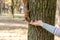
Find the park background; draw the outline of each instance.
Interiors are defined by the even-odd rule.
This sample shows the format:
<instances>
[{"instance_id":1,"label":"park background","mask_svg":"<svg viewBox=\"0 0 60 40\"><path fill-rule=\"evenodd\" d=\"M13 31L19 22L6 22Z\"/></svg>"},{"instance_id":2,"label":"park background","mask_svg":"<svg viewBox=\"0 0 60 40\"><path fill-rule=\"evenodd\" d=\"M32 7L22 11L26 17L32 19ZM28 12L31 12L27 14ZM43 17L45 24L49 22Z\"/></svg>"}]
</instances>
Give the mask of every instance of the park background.
<instances>
[{"instance_id":1,"label":"park background","mask_svg":"<svg viewBox=\"0 0 60 40\"><path fill-rule=\"evenodd\" d=\"M24 21L25 17L24 19L25 12L24 14L24 10L23 6L24 8L23 0L0 0L0 40L27 40L28 39L27 35L28 37L28 23ZM57 0L57 4L56 7L57 5L56 16L55 23L58 28L60 26L59 22L60 24L60 11L59 13L60 9L60 3L59 5L60 1L60 0ZM56 36L55 35L55 40L59 40L60 38ZM13 9L14 11L15 12L12 11ZM13 5L14 2L14 7ZM12 6L13 6L13 7L12 8Z\"/></svg>"}]
</instances>

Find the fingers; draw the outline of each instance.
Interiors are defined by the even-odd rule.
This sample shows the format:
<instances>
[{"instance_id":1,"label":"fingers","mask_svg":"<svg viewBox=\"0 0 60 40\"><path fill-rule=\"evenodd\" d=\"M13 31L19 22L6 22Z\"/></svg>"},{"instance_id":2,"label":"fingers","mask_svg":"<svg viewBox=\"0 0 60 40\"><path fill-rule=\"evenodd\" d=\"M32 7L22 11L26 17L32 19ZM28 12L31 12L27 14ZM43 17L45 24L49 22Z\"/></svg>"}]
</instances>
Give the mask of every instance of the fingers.
<instances>
[{"instance_id":1,"label":"fingers","mask_svg":"<svg viewBox=\"0 0 60 40\"><path fill-rule=\"evenodd\" d=\"M36 23L32 22L29 24L36 25Z\"/></svg>"},{"instance_id":2,"label":"fingers","mask_svg":"<svg viewBox=\"0 0 60 40\"><path fill-rule=\"evenodd\" d=\"M30 21L33 22L33 20Z\"/></svg>"},{"instance_id":3,"label":"fingers","mask_svg":"<svg viewBox=\"0 0 60 40\"><path fill-rule=\"evenodd\" d=\"M30 24L32 24L34 22L31 20Z\"/></svg>"},{"instance_id":4,"label":"fingers","mask_svg":"<svg viewBox=\"0 0 60 40\"><path fill-rule=\"evenodd\" d=\"M35 20L35 23L32 19L30 23L31 24L37 24L37 20Z\"/></svg>"},{"instance_id":5,"label":"fingers","mask_svg":"<svg viewBox=\"0 0 60 40\"><path fill-rule=\"evenodd\" d=\"M37 25L37 22L35 22L31 21L30 24L35 25Z\"/></svg>"}]
</instances>

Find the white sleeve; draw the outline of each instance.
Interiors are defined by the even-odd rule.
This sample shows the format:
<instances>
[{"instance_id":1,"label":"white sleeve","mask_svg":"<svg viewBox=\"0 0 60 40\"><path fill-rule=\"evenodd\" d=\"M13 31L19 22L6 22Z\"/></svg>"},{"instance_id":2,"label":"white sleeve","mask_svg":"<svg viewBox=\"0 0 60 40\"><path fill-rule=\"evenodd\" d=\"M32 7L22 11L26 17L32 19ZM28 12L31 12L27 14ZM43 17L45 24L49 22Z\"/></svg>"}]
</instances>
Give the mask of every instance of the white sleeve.
<instances>
[{"instance_id":1,"label":"white sleeve","mask_svg":"<svg viewBox=\"0 0 60 40\"><path fill-rule=\"evenodd\" d=\"M56 28L57 27L47 24L48 23L43 23L43 26L42 27L51 33L54 34L54 32Z\"/></svg>"},{"instance_id":2,"label":"white sleeve","mask_svg":"<svg viewBox=\"0 0 60 40\"><path fill-rule=\"evenodd\" d=\"M60 28L56 28L55 32L53 33L56 35L60 37Z\"/></svg>"}]
</instances>

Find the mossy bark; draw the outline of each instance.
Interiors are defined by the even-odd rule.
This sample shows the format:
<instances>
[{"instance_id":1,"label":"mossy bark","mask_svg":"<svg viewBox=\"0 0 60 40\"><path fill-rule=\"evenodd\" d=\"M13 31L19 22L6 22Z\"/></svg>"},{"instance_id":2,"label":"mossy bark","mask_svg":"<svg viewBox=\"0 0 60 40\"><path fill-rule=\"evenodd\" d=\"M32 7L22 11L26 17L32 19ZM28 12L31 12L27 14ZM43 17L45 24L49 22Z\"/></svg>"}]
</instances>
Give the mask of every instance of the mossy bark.
<instances>
[{"instance_id":1,"label":"mossy bark","mask_svg":"<svg viewBox=\"0 0 60 40\"><path fill-rule=\"evenodd\" d=\"M53 25L55 25L55 19L56 7L56 0L28 0L29 4L30 16L29 14L30 21L33 20L33 21L37 20L41 20L46 23ZM28 40L54 40L54 35L49 32L41 27L39 26L37 27L29 24L28 31Z\"/></svg>"}]
</instances>

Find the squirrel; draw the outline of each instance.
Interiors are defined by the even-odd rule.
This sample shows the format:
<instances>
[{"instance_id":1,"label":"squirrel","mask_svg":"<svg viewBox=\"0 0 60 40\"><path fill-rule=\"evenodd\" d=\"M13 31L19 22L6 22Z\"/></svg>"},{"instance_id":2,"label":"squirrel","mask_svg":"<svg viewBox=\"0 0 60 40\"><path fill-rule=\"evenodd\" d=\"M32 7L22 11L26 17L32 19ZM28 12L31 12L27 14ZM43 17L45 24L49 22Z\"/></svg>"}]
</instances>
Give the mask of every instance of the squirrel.
<instances>
[{"instance_id":1,"label":"squirrel","mask_svg":"<svg viewBox=\"0 0 60 40\"><path fill-rule=\"evenodd\" d=\"M23 0L24 5L26 8L27 9L25 15L25 21L29 21L29 13L30 15L29 11L30 13L29 6L28 0Z\"/></svg>"},{"instance_id":2,"label":"squirrel","mask_svg":"<svg viewBox=\"0 0 60 40\"><path fill-rule=\"evenodd\" d=\"M30 12L29 14L30 10L27 10L27 13L25 15L25 21L29 21L30 20L29 16Z\"/></svg>"}]
</instances>

